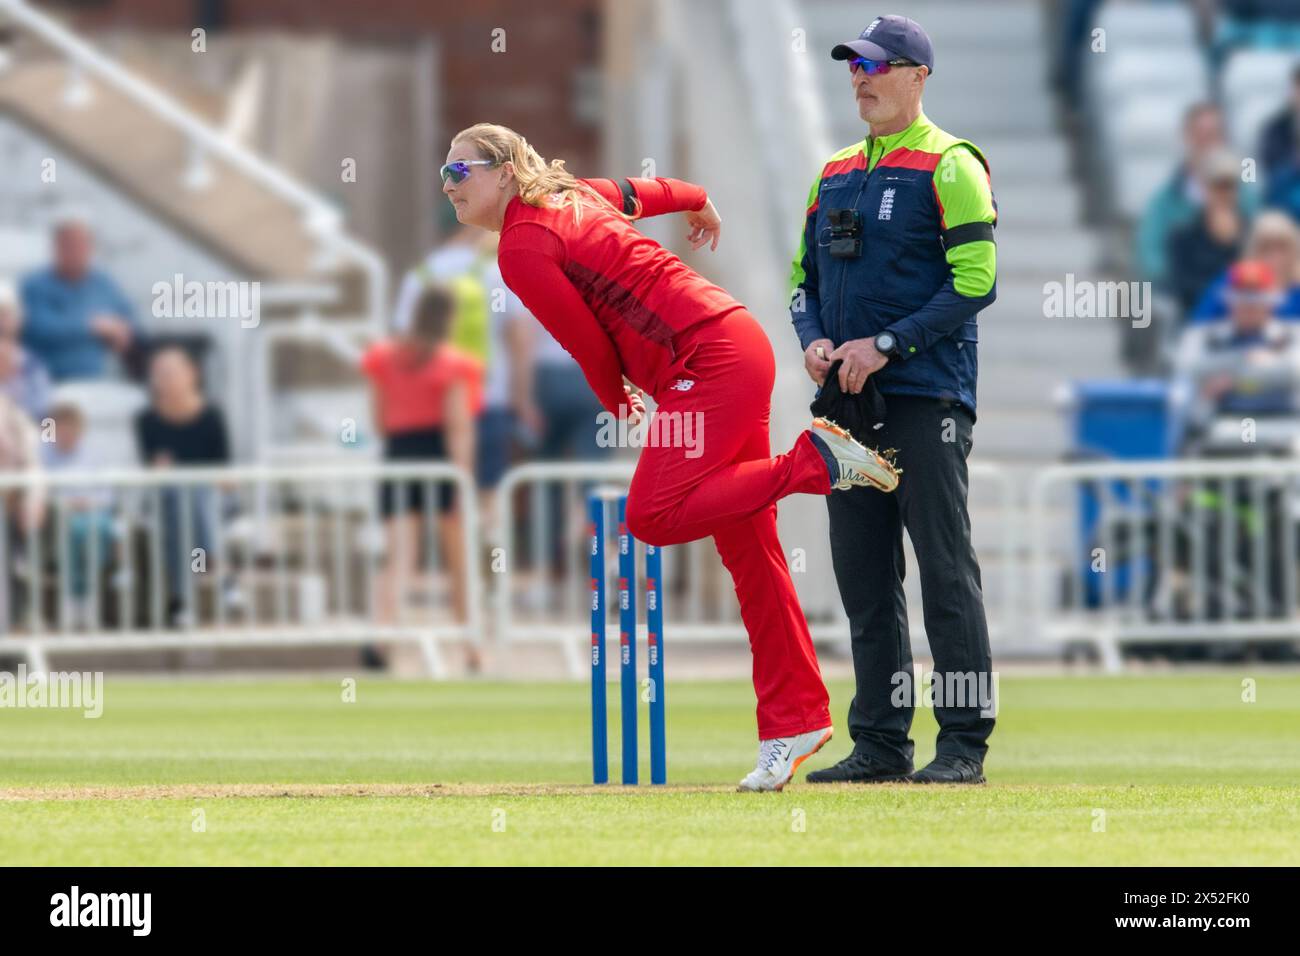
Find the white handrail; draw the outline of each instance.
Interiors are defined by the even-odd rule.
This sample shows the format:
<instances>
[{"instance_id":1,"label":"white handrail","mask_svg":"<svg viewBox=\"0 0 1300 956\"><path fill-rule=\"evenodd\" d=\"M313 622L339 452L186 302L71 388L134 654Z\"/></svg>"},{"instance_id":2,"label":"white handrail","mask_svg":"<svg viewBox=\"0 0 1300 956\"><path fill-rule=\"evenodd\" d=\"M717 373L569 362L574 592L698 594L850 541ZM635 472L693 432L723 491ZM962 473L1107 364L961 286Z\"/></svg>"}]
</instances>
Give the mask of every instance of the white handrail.
<instances>
[{"instance_id":1,"label":"white handrail","mask_svg":"<svg viewBox=\"0 0 1300 956\"><path fill-rule=\"evenodd\" d=\"M50 489L68 486L107 485L126 487L144 487L160 485L202 485L262 481L303 482L330 479L437 479L468 480L460 468L448 462L417 462L407 463L371 461L352 463L331 463L326 473L320 474L319 466L288 463L275 464L202 466L178 466L165 469L126 468L51 472L0 472L0 491L37 487Z\"/></svg>"},{"instance_id":2,"label":"white handrail","mask_svg":"<svg viewBox=\"0 0 1300 956\"><path fill-rule=\"evenodd\" d=\"M342 229L343 217L340 211L321 196L279 169L225 136L168 95L140 79L49 16L36 10L23 0L0 0L0 10L14 22L35 34L70 59L77 67L97 76L184 133L240 172L255 180L281 198L301 208L305 215L305 226L318 240L357 260L370 277L369 304L370 319L377 329L381 329L387 306L387 266L375 251L351 238Z\"/></svg>"},{"instance_id":3,"label":"white handrail","mask_svg":"<svg viewBox=\"0 0 1300 956\"><path fill-rule=\"evenodd\" d=\"M1028 483L1030 613L1033 631L1043 643L1082 642L1096 645L1108 670L1122 668L1121 642L1293 639L1300 635L1300 619L1296 615L1296 556L1292 542L1293 508L1300 482L1300 461L1292 458L1103 461L1054 465L1035 470ZM1219 509L1223 524L1213 545L1204 516L1184 517L1170 488L1150 489L1150 501L1141 500L1143 487L1156 482L1186 482L1194 486L1227 479L1248 489L1253 507L1266 508L1265 495L1272 491L1284 494L1282 527L1265 524L1263 532L1246 532L1254 556L1241 563L1239 529L1244 520L1233 507ZM1109 551L1123 532L1130 578L1121 586L1119 564L1108 573L1093 566L1099 594L1090 602L1080 590L1065 598L1056 597L1056 575L1063 569L1076 576L1098 558L1095 549ZM1096 497L1097 519L1086 535L1078 522L1077 504L1063 513L1074 525L1073 537L1061 541L1060 510L1052 505L1091 487ZM1191 603L1178 613L1163 607L1175 583ZM1182 535L1186 567L1177 567L1176 540ZM1243 597L1235 591L1239 580L1248 580L1253 593ZM1283 594L1271 593L1270 573L1276 572ZM1215 615L1205 610L1210 597L1224 604ZM1226 569L1211 577L1209 563L1214 559Z\"/></svg>"},{"instance_id":4,"label":"white handrail","mask_svg":"<svg viewBox=\"0 0 1300 956\"><path fill-rule=\"evenodd\" d=\"M0 580L0 644L26 653L37 670L43 670L46 652L95 649L114 651L169 647L339 643L364 644L380 640L417 641L432 676L443 673L437 642L448 639L478 644L483 637L483 584L478 559L481 535L474 482L470 475L450 462L371 462L328 466L267 465L0 474L0 492L31 487L130 490L130 499L152 489L157 510L163 494L175 495L180 519L170 527L177 543L168 544L166 520L155 510L152 518L134 524L149 535L150 557L141 563L127 547L120 559L124 579L111 585L122 607L115 624L102 620L99 583L89 589L89 615L73 621L68 615L70 577L89 559L88 577L97 582L102 546L92 545L77 559L65 519L47 527L0 532L0 566L12 571L10 558L17 541L26 555L28 587L46 588L45 530L53 530L53 582L60 601L54 615L45 614L38 602L29 602L23 614L13 615L16 578ZM381 517L373 501L384 482L419 482L430 490L419 516L425 535L432 526L435 484L455 488L463 531L459 545L463 577L464 618L447 623L430 613L407 615L402 604L395 620L376 618L374 591L382 572L372 565L379 548ZM221 600L215 603L215 617L183 625L165 619L162 608L165 591L178 596L164 569L163 553L189 555L198 539L196 525L200 511L211 524L201 546L228 580L236 573L257 578L248 587L268 589L271 611L251 610L240 623L227 621ZM233 533L223 528L217 503L199 504L199 491L222 489L249 497L252 539L261 536L277 517L296 515L301 528L298 545L283 536L270 567L231 558ZM327 617L303 610L303 598L293 605L294 588L313 576L336 596L335 613ZM326 507L287 509L277 486L297 489L302 496ZM187 576L181 586L186 609L197 608L194 578ZM395 586L405 590L415 579L401 570ZM363 596L361 613L347 604L358 588ZM359 574L348 562L360 553L368 562ZM333 561L324 560L322 541L335 549ZM136 587L137 579L149 582L144 598ZM138 507L126 507L123 514L137 514Z\"/></svg>"},{"instance_id":5,"label":"white handrail","mask_svg":"<svg viewBox=\"0 0 1300 956\"><path fill-rule=\"evenodd\" d=\"M573 677L584 673L585 659L578 651L584 626L575 617L525 618L516 610L514 586L519 563L515 555L515 497L518 489L531 487L536 491L551 482L577 488L583 483L629 485L637 467L634 459L602 462L563 461L526 463L508 469L497 489L500 516L490 545L508 557L499 573L492 575L494 636L504 647L519 640L559 645ZM1015 516L1017 482L1010 469L988 462L970 462L969 475L985 487L994 486L1001 539L984 553L1000 560L1001 582L996 596L987 603L992 631L1002 644L1019 640L1023 619L1020 606L1021 594L1014 582L1020 571ZM688 596L686 602L670 601L669 640L745 640L746 630L738 614L732 621L713 618ZM691 570L699 559L715 560L714 550L707 538L664 550L664 562L686 561ZM838 604L833 621L811 625L815 641L842 642L848 634L848 621ZM566 565L560 569L577 577L547 585L549 595L575 594L575 584L586 578L585 566ZM731 582L724 572L711 581L719 588L720 606L731 608ZM913 635L924 636L923 626L913 626ZM665 579L673 577L666 568ZM546 527L545 519L537 527Z\"/></svg>"}]
</instances>

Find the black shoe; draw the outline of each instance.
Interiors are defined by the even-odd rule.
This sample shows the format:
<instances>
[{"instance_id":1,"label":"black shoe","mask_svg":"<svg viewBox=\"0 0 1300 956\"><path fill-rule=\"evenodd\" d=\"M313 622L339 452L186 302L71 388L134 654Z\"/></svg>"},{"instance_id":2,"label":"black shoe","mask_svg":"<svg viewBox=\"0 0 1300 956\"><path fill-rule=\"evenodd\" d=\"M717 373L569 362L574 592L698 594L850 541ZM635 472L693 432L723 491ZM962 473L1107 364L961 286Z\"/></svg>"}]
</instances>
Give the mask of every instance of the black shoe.
<instances>
[{"instance_id":1,"label":"black shoe","mask_svg":"<svg viewBox=\"0 0 1300 956\"><path fill-rule=\"evenodd\" d=\"M908 780L913 771L910 766L888 766L855 751L833 766L808 773L805 780L810 783L837 783L841 782L866 783L904 782Z\"/></svg>"},{"instance_id":2,"label":"black shoe","mask_svg":"<svg viewBox=\"0 0 1300 956\"><path fill-rule=\"evenodd\" d=\"M982 764L967 758L941 755L935 757L926 767L910 776L911 783L926 784L982 784L986 782L982 772Z\"/></svg>"}]
</instances>

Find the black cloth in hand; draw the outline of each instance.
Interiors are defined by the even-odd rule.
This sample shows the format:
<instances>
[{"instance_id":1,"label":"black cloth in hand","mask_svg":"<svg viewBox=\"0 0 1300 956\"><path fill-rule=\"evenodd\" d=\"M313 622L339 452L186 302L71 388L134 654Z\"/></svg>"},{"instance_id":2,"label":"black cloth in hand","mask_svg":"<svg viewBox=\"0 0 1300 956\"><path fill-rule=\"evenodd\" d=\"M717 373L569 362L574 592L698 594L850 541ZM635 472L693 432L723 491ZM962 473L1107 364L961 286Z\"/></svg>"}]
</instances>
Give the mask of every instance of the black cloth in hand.
<instances>
[{"instance_id":1,"label":"black cloth in hand","mask_svg":"<svg viewBox=\"0 0 1300 956\"><path fill-rule=\"evenodd\" d=\"M838 375L843 359L837 359L831 365L824 382L809 409L815 416L827 418L849 431L855 439L869 446L875 446L874 432L884 423L886 415L885 402L872 377L868 377L861 392L857 394L847 393L840 389Z\"/></svg>"}]
</instances>

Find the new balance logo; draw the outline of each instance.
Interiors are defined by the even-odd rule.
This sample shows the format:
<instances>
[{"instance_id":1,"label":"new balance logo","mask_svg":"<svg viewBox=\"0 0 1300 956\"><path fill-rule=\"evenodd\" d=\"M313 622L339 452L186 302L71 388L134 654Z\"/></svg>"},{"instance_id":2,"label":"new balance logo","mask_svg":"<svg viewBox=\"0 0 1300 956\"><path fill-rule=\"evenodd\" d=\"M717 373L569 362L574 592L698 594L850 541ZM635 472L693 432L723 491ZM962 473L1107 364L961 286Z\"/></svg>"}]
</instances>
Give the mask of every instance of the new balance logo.
<instances>
[{"instance_id":1,"label":"new balance logo","mask_svg":"<svg viewBox=\"0 0 1300 956\"><path fill-rule=\"evenodd\" d=\"M892 210L896 189L891 187L884 190L882 196L878 214L878 220L887 221L892 219Z\"/></svg>"},{"instance_id":2,"label":"new balance logo","mask_svg":"<svg viewBox=\"0 0 1300 956\"><path fill-rule=\"evenodd\" d=\"M671 389L679 391L687 391L691 389L695 383L695 380L679 379L671 386Z\"/></svg>"}]
</instances>

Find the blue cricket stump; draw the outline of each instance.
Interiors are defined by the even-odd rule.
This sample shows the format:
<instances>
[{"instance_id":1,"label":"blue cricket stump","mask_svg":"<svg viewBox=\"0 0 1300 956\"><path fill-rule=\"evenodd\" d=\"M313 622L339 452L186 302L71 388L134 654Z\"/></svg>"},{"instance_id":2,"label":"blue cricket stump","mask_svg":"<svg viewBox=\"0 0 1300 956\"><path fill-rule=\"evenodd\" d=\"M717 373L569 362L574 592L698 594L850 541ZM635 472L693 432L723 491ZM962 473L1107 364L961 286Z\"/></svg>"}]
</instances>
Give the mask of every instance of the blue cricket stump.
<instances>
[{"instance_id":1,"label":"blue cricket stump","mask_svg":"<svg viewBox=\"0 0 1300 956\"><path fill-rule=\"evenodd\" d=\"M657 785L667 784L666 764L665 689L663 645L662 564L662 554L659 547L647 544L645 551L649 678L651 687L650 715L651 783Z\"/></svg>"},{"instance_id":2,"label":"blue cricket stump","mask_svg":"<svg viewBox=\"0 0 1300 956\"><path fill-rule=\"evenodd\" d=\"M589 499L589 538L591 609L591 671L592 751L593 781L596 785L608 783L608 758L605 649L606 639L604 527L604 499L594 496Z\"/></svg>"},{"instance_id":3,"label":"blue cricket stump","mask_svg":"<svg viewBox=\"0 0 1300 956\"><path fill-rule=\"evenodd\" d=\"M617 500L620 702L622 753L622 784L635 785L639 783L637 657L636 542L626 523L627 497L616 489L596 488L588 496L591 609L591 679L593 779L596 784L608 783L608 734L606 637L608 624L608 608L605 602L606 575L605 528L607 501ZM665 684L663 650L662 553L657 546L645 545L646 620L648 640L651 771L652 784L666 784Z\"/></svg>"},{"instance_id":4,"label":"blue cricket stump","mask_svg":"<svg viewBox=\"0 0 1300 956\"><path fill-rule=\"evenodd\" d=\"M638 703L636 657L637 635L635 541L626 526L626 495L618 498L618 548L620 647L621 721L622 745L622 781L624 785L636 785L638 781L638 739L637 716Z\"/></svg>"}]
</instances>

